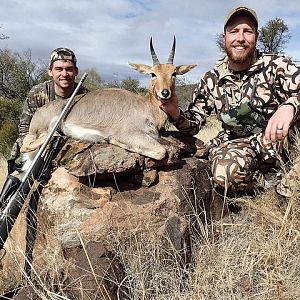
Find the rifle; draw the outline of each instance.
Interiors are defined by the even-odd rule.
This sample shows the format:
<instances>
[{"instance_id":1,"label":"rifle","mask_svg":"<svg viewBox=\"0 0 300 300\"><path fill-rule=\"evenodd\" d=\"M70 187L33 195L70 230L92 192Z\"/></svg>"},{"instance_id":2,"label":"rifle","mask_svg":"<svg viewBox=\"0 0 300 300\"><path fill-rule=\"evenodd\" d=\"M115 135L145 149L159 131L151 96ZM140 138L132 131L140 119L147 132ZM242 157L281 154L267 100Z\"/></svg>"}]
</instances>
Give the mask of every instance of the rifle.
<instances>
[{"instance_id":1,"label":"rifle","mask_svg":"<svg viewBox=\"0 0 300 300\"><path fill-rule=\"evenodd\" d=\"M2 250L10 232L15 222L24 203L32 188L34 181L36 180L40 182L45 180L50 167L52 158L56 155L63 137L57 138L52 138L61 121L69 111L73 104L73 100L82 84L87 76L86 72L82 77L73 93L61 113L54 125L51 129L45 141L40 147L32 162L27 170L21 180L11 175L8 176L9 182L12 182L12 186L4 185L0 198L0 202L4 208L0 216L0 250ZM48 145L49 145L49 151L45 151Z\"/></svg>"}]
</instances>

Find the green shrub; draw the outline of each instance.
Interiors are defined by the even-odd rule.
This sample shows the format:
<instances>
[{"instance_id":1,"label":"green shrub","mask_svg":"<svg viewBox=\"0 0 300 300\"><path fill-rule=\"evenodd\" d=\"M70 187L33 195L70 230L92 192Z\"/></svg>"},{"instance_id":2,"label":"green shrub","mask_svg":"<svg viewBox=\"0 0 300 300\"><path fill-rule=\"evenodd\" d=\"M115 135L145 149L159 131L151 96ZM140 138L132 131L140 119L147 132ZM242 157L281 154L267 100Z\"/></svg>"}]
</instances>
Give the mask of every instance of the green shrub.
<instances>
[{"instance_id":1,"label":"green shrub","mask_svg":"<svg viewBox=\"0 0 300 300\"><path fill-rule=\"evenodd\" d=\"M192 101L193 95L193 93L197 85L197 84L189 82L189 81L184 78L177 78L176 81L176 92L180 106L184 111Z\"/></svg>"},{"instance_id":2,"label":"green shrub","mask_svg":"<svg viewBox=\"0 0 300 300\"><path fill-rule=\"evenodd\" d=\"M18 125L20 112L21 102L17 100L13 100L4 98L0 98L0 151L5 157L9 157L10 150L18 135Z\"/></svg>"}]
</instances>

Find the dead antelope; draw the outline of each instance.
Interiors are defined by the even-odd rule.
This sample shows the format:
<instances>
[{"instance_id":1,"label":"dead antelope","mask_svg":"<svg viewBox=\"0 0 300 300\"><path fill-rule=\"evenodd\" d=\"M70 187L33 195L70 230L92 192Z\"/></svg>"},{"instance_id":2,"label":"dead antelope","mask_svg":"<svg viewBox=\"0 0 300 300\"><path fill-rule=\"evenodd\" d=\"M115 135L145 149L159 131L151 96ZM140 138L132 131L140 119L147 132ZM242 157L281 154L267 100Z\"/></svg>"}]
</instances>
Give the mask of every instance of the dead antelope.
<instances>
[{"instance_id":1,"label":"dead antelope","mask_svg":"<svg viewBox=\"0 0 300 300\"><path fill-rule=\"evenodd\" d=\"M173 62L175 51L175 36L167 64L160 64L152 44L152 37L150 40L150 49L153 62L153 66L129 63L132 67L141 72L152 75L150 82L149 94L145 97L123 89L113 88L100 89L86 94L77 96L73 105L70 111L61 124L60 129L64 135L77 139L92 142L99 142L103 140L131 151L159 160L165 157L166 151L165 147L158 142L159 138L159 132L167 119L167 115L159 106L160 101L165 101L170 98L175 86L175 76L184 74L197 65L188 65L174 66ZM63 108L67 101L65 100L57 100L48 103L36 111L31 122L28 135L24 139L21 152L27 152L36 151L42 144L46 138L49 130L55 123Z\"/></svg>"}]
</instances>

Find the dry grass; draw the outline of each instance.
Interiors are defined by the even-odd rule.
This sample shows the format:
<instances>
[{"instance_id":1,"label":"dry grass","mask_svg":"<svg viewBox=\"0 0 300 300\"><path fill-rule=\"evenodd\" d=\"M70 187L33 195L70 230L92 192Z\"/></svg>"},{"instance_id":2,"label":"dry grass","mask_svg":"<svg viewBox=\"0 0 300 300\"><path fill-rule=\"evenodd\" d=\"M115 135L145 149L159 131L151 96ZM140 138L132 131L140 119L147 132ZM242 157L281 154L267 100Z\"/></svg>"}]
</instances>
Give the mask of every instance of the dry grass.
<instances>
[{"instance_id":1,"label":"dry grass","mask_svg":"<svg viewBox=\"0 0 300 300\"><path fill-rule=\"evenodd\" d=\"M207 119L207 123L205 125L200 131L196 137L206 143L220 132L221 128L221 124L220 122L215 115L213 115Z\"/></svg>"},{"instance_id":2,"label":"dry grass","mask_svg":"<svg viewBox=\"0 0 300 300\"><path fill-rule=\"evenodd\" d=\"M185 264L185 253L176 251L172 247L164 248L156 232L148 228L130 232L125 241L123 232L113 233L108 238L111 248L125 269L125 279L117 284L121 287L126 289L126 299L139 300L183 300L214 299L218 300L237 299L246 299L265 300L269 299L288 300L300 299L300 207L295 198L285 204L280 203L273 190L271 190L254 199L246 198L232 199L235 203L242 207L241 212L210 224L204 224L203 235L193 236L192 247L193 261L189 264ZM48 270L33 271L35 282L28 282L42 299L70 299L64 295L63 289L59 294L55 294L51 285L51 281L41 277L40 273L59 274L63 264L57 265L54 261L61 261L60 254L52 252L53 257L48 257L53 266L47 265ZM38 281L39 289L34 288Z\"/></svg>"},{"instance_id":3,"label":"dry grass","mask_svg":"<svg viewBox=\"0 0 300 300\"><path fill-rule=\"evenodd\" d=\"M5 158L1 152L0 153L0 171L1 169L0 176L0 189L2 189L2 187L6 179L7 175L7 163Z\"/></svg>"},{"instance_id":4,"label":"dry grass","mask_svg":"<svg viewBox=\"0 0 300 300\"><path fill-rule=\"evenodd\" d=\"M126 299L138 300L155 299L183 299L182 295L190 293L190 275L192 271L190 265L185 263L185 251L176 251L168 241L164 240L164 246L162 246L162 240L158 238L158 234L150 228L146 228L136 231L132 231L129 236L127 231L125 241L123 232L115 233L110 237L114 248L114 251L121 262L125 269L126 276L121 284L126 290Z\"/></svg>"},{"instance_id":5,"label":"dry grass","mask_svg":"<svg viewBox=\"0 0 300 300\"><path fill-rule=\"evenodd\" d=\"M231 215L220 221L204 225L205 236L194 236L192 244L193 260L190 264L185 265L183 261L184 253L179 253L170 248L167 252L161 247L161 242L157 239L157 235L150 230L143 233L132 233L129 242L123 243L121 235L114 235L114 242L115 252L126 268L126 277L122 283L127 289L128 299L165 299L189 300L208 299L255 299L259 300L272 299L289 300L300 299L300 248L299 244L300 232L300 207L295 198L284 204L280 202L272 189L254 199L248 198L233 199L234 203L243 208L240 213Z\"/></svg>"},{"instance_id":6,"label":"dry grass","mask_svg":"<svg viewBox=\"0 0 300 300\"><path fill-rule=\"evenodd\" d=\"M288 300L300 299L300 218L299 187L300 171L296 175L292 199L285 202L280 199L273 188L255 197L246 197L229 200L243 209L237 214L232 214L228 217L210 224L200 224L201 232L198 236L193 236L192 244L193 260L191 264L182 266L182 254L172 250L167 256L158 254L163 251L155 236L148 232L141 236L133 235L132 243L124 249L124 244L118 242L118 254L126 267L127 276L124 283L128 289L128 299L146 299L211 300L246 299L265 300L269 299ZM216 135L220 125L213 120L206 125L206 131L197 137L205 141ZM295 161L299 160L300 154L297 153Z\"/></svg>"},{"instance_id":7,"label":"dry grass","mask_svg":"<svg viewBox=\"0 0 300 300\"><path fill-rule=\"evenodd\" d=\"M277 197L272 190L255 199L240 199L236 201L243 207L241 214L231 216L231 221L212 224L211 236L208 244L199 243L196 255L196 267L193 276L193 299L300 299L300 251L299 242L300 234L299 217L300 209L293 199L286 207L286 209L280 208Z\"/></svg>"},{"instance_id":8,"label":"dry grass","mask_svg":"<svg viewBox=\"0 0 300 300\"><path fill-rule=\"evenodd\" d=\"M254 198L246 197L229 200L242 208L240 212L209 224L200 224L202 229L200 233L192 237L192 260L189 264L185 264L185 253L176 251L170 244L168 248L163 248L157 233L150 228L130 232L124 240L124 232L114 232L108 237L108 241L116 256L125 268L125 279L117 284L121 287L126 289L126 299L137 300L228 300L232 299L243 300L265 300L269 299L288 300L300 299L300 210L298 184L291 199L287 202L281 202L273 188ZM42 299L68 299L61 295L54 295L45 284ZM219 130L208 122L207 129L207 137L213 135ZM52 270L45 270L44 273L59 272L60 266L52 265ZM54 257L50 257L51 262L60 261ZM204 133L201 139L205 140Z\"/></svg>"}]
</instances>

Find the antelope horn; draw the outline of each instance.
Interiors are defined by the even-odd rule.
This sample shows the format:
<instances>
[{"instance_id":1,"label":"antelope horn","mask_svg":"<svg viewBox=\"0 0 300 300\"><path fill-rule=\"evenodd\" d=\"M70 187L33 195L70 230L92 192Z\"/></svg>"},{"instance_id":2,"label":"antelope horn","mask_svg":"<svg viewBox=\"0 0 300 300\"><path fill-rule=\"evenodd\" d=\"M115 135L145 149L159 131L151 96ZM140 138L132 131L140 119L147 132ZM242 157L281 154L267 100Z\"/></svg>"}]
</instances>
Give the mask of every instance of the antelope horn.
<instances>
[{"instance_id":1,"label":"antelope horn","mask_svg":"<svg viewBox=\"0 0 300 300\"><path fill-rule=\"evenodd\" d=\"M154 66L160 64L159 60L158 60L157 56L153 47L152 41L152 37L151 36L150 43L150 49L153 62L153 64Z\"/></svg>"},{"instance_id":2,"label":"antelope horn","mask_svg":"<svg viewBox=\"0 0 300 300\"><path fill-rule=\"evenodd\" d=\"M167 64L173 64L174 57L175 53L176 41L175 34L174 36L172 48L170 52L169 58L168 59Z\"/></svg>"}]
</instances>

